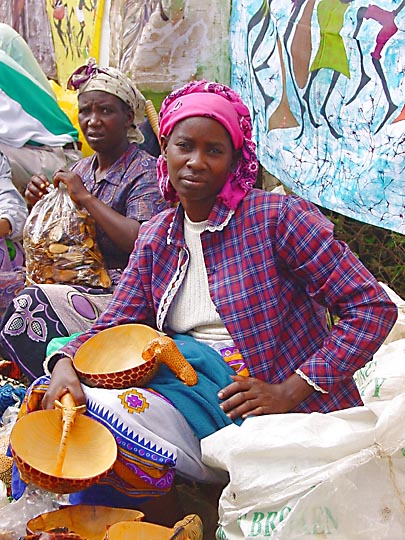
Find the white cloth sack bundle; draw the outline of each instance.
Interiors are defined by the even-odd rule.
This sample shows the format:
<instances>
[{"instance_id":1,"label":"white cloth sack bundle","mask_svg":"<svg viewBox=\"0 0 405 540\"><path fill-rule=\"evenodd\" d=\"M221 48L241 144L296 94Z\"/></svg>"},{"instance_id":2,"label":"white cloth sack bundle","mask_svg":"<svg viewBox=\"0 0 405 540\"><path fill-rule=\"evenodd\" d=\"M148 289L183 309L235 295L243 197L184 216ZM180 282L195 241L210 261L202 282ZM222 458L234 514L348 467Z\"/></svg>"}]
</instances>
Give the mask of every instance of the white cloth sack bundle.
<instances>
[{"instance_id":1,"label":"white cloth sack bundle","mask_svg":"<svg viewBox=\"0 0 405 540\"><path fill-rule=\"evenodd\" d=\"M219 517L218 540L240 540L250 538L258 540L318 540L323 537L332 540L403 540L405 535L405 330L402 307L398 322L386 342L367 365L355 375L365 406L324 414L282 414L249 418L241 426L231 425L202 440L203 461L208 465L229 472L230 481L223 491L219 503Z\"/></svg>"},{"instance_id":2,"label":"white cloth sack bundle","mask_svg":"<svg viewBox=\"0 0 405 540\"><path fill-rule=\"evenodd\" d=\"M405 302L393 291L385 285L381 283L390 297L396 304L398 308L398 318L390 333L383 344L374 356L373 360L369 362L361 369L357 371L354 377L362 399L364 404L378 416L389 403L394 398L405 391Z\"/></svg>"},{"instance_id":3,"label":"white cloth sack bundle","mask_svg":"<svg viewBox=\"0 0 405 540\"><path fill-rule=\"evenodd\" d=\"M229 472L230 480L220 497L218 538L237 540L248 538L279 540L304 540L324 538L331 540L403 540L405 528L405 458L402 448L405 444L405 426L403 420L405 408L405 394L401 394L389 402L379 418L365 406L322 415L318 413L274 415L249 419L240 427L231 425L202 440L203 461L207 464Z\"/></svg>"}]
</instances>

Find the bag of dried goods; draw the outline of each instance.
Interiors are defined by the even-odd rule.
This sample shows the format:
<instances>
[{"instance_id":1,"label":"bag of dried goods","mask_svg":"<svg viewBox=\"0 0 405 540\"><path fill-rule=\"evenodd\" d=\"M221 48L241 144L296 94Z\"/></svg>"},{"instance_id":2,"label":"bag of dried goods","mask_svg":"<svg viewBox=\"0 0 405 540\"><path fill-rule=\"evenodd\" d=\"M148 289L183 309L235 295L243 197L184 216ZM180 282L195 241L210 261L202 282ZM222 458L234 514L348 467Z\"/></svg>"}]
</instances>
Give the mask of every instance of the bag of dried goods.
<instances>
[{"instance_id":1,"label":"bag of dried goods","mask_svg":"<svg viewBox=\"0 0 405 540\"><path fill-rule=\"evenodd\" d=\"M111 285L110 277L97 243L95 222L86 210L78 208L69 195L64 184L60 183L58 188L53 188L34 205L24 227L23 241L26 257L26 284L49 284L64 283L106 288Z\"/></svg>"}]
</instances>

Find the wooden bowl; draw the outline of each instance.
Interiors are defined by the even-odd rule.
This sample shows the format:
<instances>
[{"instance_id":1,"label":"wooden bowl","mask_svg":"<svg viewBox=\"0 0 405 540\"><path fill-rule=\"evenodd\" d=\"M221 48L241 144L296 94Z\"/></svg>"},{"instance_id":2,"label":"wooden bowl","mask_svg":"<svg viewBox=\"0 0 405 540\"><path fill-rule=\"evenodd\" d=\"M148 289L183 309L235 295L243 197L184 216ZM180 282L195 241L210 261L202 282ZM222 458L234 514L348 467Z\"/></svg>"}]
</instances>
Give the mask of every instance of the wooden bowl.
<instances>
[{"instance_id":1,"label":"wooden bowl","mask_svg":"<svg viewBox=\"0 0 405 540\"><path fill-rule=\"evenodd\" d=\"M156 357L146 361L140 356L144 348L149 342L159 336L158 332L152 328L141 324L125 324L103 330L86 341L77 351L74 357L73 363L80 380L89 386L111 389L119 389L134 386L142 386L149 382L155 374L159 366Z\"/></svg>"},{"instance_id":2,"label":"wooden bowl","mask_svg":"<svg viewBox=\"0 0 405 540\"><path fill-rule=\"evenodd\" d=\"M169 540L174 537L178 540L203 540L203 525L200 517L196 514L189 514L179 521L171 528L147 522L124 521L115 523L108 528L105 535L104 540Z\"/></svg>"},{"instance_id":3,"label":"wooden bowl","mask_svg":"<svg viewBox=\"0 0 405 540\"><path fill-rule=\"evenodd\" d=\"M22 478L27 483L32 483L48 491L56 493L70 493L79 491L92 485L108 474L116 461L117 453L117 447L114 437L107 428L95 420L81 414L77 415L68 440L66 454L63 466L63 474L59 475L55 473L60 442L62 434L62 414L59 409L35 411L17 420L10 434L10 447L14 460Z\"/></svg>"},{"instance_id":4,"label":"wooden bowl","mask_svg":"<svg viewBox=\"0 0 405 540\"><path fill-rule=\"evenodd\" d=\"M142 512L132 509L124 509L101 506L85 505L73 505L62 509L42 514L28 521L26 528L28 534L32 534L40 532L46 532L56 528L65 528L70 532L74 532L87 540L102 540L106 533L107 528L113 524L123 520L128 521L139 521L145 516Z\"/></svg>"},{"instance_id":5,"label":"wooden bowl","mask_svg":"<svg viewBox=\"0 0 405 540\"><path fill-rule=\"evenodd\" d=\"M169 540L175 531L171 528L170 528L155 524L146 522L122 521L112 525L108 528L104 538L104 540L125 540L129 539L134 540Z\"/></svg>"}]
</instances>

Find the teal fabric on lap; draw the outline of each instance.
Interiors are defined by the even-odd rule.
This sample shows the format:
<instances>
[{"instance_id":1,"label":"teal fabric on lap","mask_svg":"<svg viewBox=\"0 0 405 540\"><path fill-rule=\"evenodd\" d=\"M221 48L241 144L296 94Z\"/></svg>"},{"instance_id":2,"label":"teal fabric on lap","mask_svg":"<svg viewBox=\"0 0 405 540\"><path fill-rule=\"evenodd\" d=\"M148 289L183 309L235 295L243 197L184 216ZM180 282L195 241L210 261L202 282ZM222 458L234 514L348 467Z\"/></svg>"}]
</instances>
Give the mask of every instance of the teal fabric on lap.
<instances>
[{"instance_id":1,"label":"teal fabric on lap","mask_svg":"<svg viewBox=\"0 0 405 540\"><path fill-rule=\"evenodd\" d=\"M207 345L199 342L189 335L177 334L172 337L183 355L195 369L198 375L198 384L190 387L181 382L167 366L162 364L153 379L147 386L160 393L172 402L175 407L182 413L199 440L234 422L220 409L219 405L220 401L217 395L220 390L232 382L230 376L235 374L234 370L230 367L216 351ZM55 352L79 334L78 333L71 336L51 339L47 349L47 356ZM242 422L242 418L235 421L239 426Z\"/></svg>"},{"instance_id":2,"label":"teal fabric on lap","mask_svg":"<svg viewBox=\"0 0 405 540\"><path fill-rule=\"evenodd\" d=\"M199 342L189 335L177 334L172 337L183 355L195 369L198 375L198 383L194 386L189 387L180 381L167 366L161 365L157 373L148 386L166 396L184 416L197 437L201 439L234 422L220 409L219 405L220 401L217 395L222 388L232 383L230 376L235 374L234 370L229 366L217 352L207 345ZM243 422L240 418L235 422L239 425Z\"/></svg>"},{"instance_id":3,"label":"teal fabric on lap","mask_svg":"<svg viewBox=\"0 0 405 540\"><path fill-rule=\"evenodd\" d=\"M49 356L64 346L76 337L80 335L80 332L78 332L66 337L60 337L51 339L47 346L46 353L47 358Z\"/></svg>"}]
</instances>

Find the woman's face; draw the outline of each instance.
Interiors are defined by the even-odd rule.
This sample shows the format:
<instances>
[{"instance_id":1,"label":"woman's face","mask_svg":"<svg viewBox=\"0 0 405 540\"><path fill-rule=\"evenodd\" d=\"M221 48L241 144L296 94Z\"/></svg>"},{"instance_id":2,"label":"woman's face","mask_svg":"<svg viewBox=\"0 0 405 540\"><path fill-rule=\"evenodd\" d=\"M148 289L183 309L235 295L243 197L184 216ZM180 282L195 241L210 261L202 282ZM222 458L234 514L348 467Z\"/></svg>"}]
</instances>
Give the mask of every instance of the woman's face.
<instances>
[{"instance_id":1,"label":"woman's face","mask_svg":"<svg viewBox=\"0 0 405 540\"><path fill-rule=\"evenodd\" d=\"M127 142L127 132L133 121L133 111L119 98L111 94L98 90L96 91L89 91L79 95L78 102L78 118L80 127L86 140L92 149L100 153L106 153L120 147Z\"/></svg>"},{"instance_id":2,"label":"woman's face","mask_svg":"<svg viewBox=\"0 0 405 540\"><path fill-rule=\"evenodd\" d=\"M190 219L195 222L207 219L214 204L217 195L224 185L236 160L236 155L229 134L222 124L212 119L204 117L191 117L177 123L169 138L162 137L161 143L163 156L167 160L169 179Z\"/></svg>"}]
</instances>

